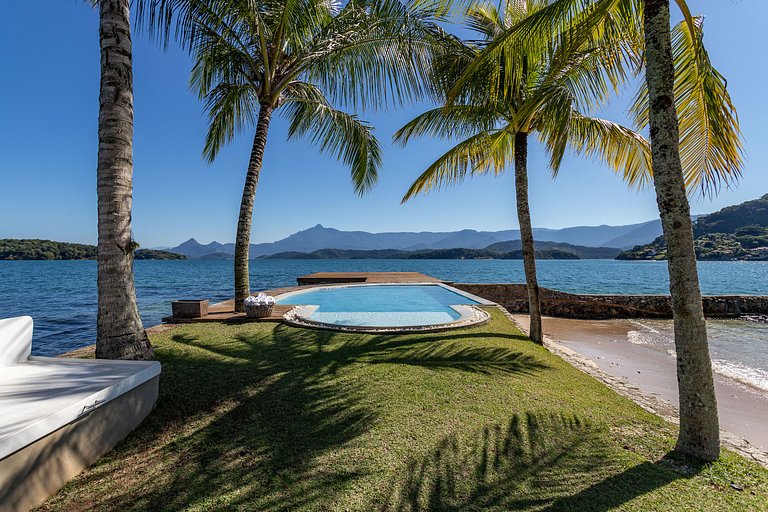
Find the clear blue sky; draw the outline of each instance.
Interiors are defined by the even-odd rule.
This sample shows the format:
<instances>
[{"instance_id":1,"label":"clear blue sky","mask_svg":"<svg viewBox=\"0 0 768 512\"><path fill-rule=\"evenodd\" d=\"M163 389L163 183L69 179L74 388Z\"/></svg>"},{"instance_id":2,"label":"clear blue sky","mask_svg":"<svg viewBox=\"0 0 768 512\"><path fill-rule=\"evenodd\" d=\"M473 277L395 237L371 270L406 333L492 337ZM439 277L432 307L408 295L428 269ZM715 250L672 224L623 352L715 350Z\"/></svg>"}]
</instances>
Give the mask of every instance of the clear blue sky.
<instances>
[{"instance_id":1,"label":"clear blue sky","mask_svg":"<svg viewBox=\"0 0 768 512\"><path fill-rule=\"evenodd\" d=\"M0 21L0 237L40 238L89 243L96 241L96 167L99 61L97 12L78 0L6 2ZM362 199L353 194L347 169L332 159L320 156L315 148L301 141L287 142L284 121L273 122L256 202L252 241L271 241L319 223L345 230L389 231L452 230L460 229L497 230L517 227L512 177L473 179L458 187L398 204L409 183L449 144L425 139L404 149L390 145L391 134L422 107L362 117L372 122L385 148L384 167L378 187ZM164 52L141 34L134 35L135 107L134 233L143 247L174 245L194 235L200 242L232 242L252 133L248 133L229 146L211 166L200 157L206 126L200 104L187 87L190 60L174 47ZM692 10L706 15L706 41L714 63L729 80L729 88L739 110L747 151L746 175L736 188L723 191L713 201L697 198L692 205L694 213L705 213L768 193L768 100L765 93L768 80L768 58L764 22L768 15L768 2L757 0L691 0ZM536 146L531 150L530 181L534 225L540 227L635 223L658 217L652 191L629 191L606 167L576 158L567 159L556 182L550 178L543 152ZM615 100L605 117L623 121L623 100Z\"/></svg>"}]
</instances>

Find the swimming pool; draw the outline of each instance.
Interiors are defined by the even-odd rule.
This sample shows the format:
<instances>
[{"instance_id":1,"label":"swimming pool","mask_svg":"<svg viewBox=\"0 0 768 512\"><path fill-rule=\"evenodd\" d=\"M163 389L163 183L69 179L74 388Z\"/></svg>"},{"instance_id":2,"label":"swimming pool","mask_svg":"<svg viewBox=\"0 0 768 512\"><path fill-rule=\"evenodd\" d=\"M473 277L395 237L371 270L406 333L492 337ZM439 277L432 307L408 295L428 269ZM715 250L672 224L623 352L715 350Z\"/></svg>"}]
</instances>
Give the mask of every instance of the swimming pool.
<instances>
[{"instance_id":1,"label":"swimming pool","mask_svg":"<svg viewBox=\"0 0 768 512\"><path fill-rule=\"evenodd\" d=\"M278 296L275 302L285 305L300 305L286 316L287 322L324 327L335 327L344 330L361 330L394 331L435 329L474 324L487 319L488 314L472 306L492 304L483 299L442 284L358 284L354 285L325 286L291 292Z\"/></svg>"}]
</instances>

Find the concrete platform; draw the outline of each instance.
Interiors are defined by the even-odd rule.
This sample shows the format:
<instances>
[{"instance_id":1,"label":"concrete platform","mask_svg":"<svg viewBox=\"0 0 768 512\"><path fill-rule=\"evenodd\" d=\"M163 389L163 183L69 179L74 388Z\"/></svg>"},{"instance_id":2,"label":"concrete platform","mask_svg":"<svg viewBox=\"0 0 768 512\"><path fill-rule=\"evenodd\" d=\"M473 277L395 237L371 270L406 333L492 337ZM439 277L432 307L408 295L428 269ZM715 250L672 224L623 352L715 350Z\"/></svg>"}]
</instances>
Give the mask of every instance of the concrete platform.
<instances>
[{"instance_id":1,"label":"concrete platform","mask_svg":"<svg viewBox=\"0 0 768 512\"><path fill-rule=\"evenodd\" d=\"M30 357L33 323L29 316L0 320L0 455L0 512L26 510L40 503L120 441L148 415L157 399L160 363L152 361L117 361Z\"/></svg>"},{"instance_id":2,"label":"concrete platform","mask_svg":"<svg viewBox=\"0 0 768 512\"><path fill-rule=\"evenodd\" d=\"M297 281L299 285L324 284L357 283L444 283L442 280L416 272L320 272L298 277Z\"/></svg>"}]
</instances>

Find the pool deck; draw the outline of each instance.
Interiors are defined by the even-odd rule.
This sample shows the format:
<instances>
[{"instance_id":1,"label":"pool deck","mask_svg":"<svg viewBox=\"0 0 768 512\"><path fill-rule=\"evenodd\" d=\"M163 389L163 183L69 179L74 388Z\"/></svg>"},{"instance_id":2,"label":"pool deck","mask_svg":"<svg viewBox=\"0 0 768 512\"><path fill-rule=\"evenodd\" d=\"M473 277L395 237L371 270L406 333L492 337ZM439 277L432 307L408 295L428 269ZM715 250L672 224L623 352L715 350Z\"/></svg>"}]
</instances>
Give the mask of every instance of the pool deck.
<instances>
[{"instance_id":1,"label":"pool deck","mask_svg":"<svg viewBox=\"0 0 768 512\"><path fill-rule=\"evenodd\" d=\"M305 289L320 285L354 283L449 283L424 274L413 272L320 272L298 277L297 281L300 286L278 288L264 291L266 293L273 296L301 289ZM197 318L176 318L171 316L163 318L162 321L169 324L223 322L228 323L263 322L282 322L284 314L292 309L294 305L275 305L270 316L262 318L249 318L243 313L234 311L234 298L215 304L209 307L208 316Z\"/></svg>"},{"instance_id":2,"label":"pool deck","mask_svg":"<svg viewBox=\"0 0 768 512\"><path fill-rule=\"evenodd\" d=\"M439 279L423 274L416 272L318 272L311 274L298 277L297 281L299 285L306 285L352 283L442 283L451 284Z\"/></svg>"}]
</instances>

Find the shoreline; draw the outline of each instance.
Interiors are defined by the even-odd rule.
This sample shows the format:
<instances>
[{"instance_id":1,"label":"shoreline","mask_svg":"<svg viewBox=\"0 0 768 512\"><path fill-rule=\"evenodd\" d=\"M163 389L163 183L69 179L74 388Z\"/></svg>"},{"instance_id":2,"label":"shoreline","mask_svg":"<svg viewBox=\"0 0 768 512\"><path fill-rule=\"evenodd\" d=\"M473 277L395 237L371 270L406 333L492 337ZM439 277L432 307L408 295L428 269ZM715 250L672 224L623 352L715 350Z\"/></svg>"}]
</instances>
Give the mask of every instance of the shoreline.
<instances>
[{"instance_id":1,"label":"shoreline","mask_svg":"<svg viewBox=\"0 0 768 512\"><path fill-rule=\"evenodd\" d=\"M554 353L576 368L597 379L619 394L629 399L650 413L674 424L678 424L676 369L674 359L660 365L665 371L647 371L644 379L638 382L626 377L643 376L643 369L638 370L633 367L634 361L627 359L622 371L617 371L622 365L618 359L627 355L624 349L628 346L640 351L656 352L656 356L645 354L645 362L657 366L663 353L634 345L628 341L621 343L610 339L613 351L604 351L604 355L589 354L589 344L602 344L595 337L603 337L602 343L607 342L605 329L612 335L623 334L626 341L629 324L629 320L579 320L550 317L543 317L544 343L547 349ZM721 428L721 444L747 458L752 459L768 469L768 442L756 444L755 439L768 439L768 426L758 411L768 411L768 394L716 373L716 387ZM744 416L735 401L721 399L723 392L723 382L741 392L746 391L759 402L760 409L753 408ZM752 423L756 417L758 422L751 424L753 430L747 430L746 435L737 433L745 430L738 428L733 432L727 429L733 422L723 422L723 411L730 415L734 412L737 420L746 417ZM523 331L528 333L528 315L510 314L503 306L497 306L505 316ZM94 344L59 354L57 357L94 357ZM148 334L158 334L185 324L162 323L146 328ZM665 380L663 385L649 385L647 376L655 375ZM604 332L598 332L602 326Z\"/></svg>"},{"instance_id":2,"label":"shoreline","mask_svg":"<svg viewBox=\"0 0 768 512\"><path fill-rule=\"evenodd\" d=\"M633 325L628 320L577 320L549 317L543 317L543 327L546 347L573 365L604 383L620 394L630 399L648 411L676 424L678 423L676 367L674 358L667 353L642 345L631 344L627 335ZM715 381L721 430L721 442L726 446L768 467L768 425L765 420L768 409L768 393L715 372ZM509 314L510 318L527 332L528 315Z\"/></svg>"}]
</instances>

